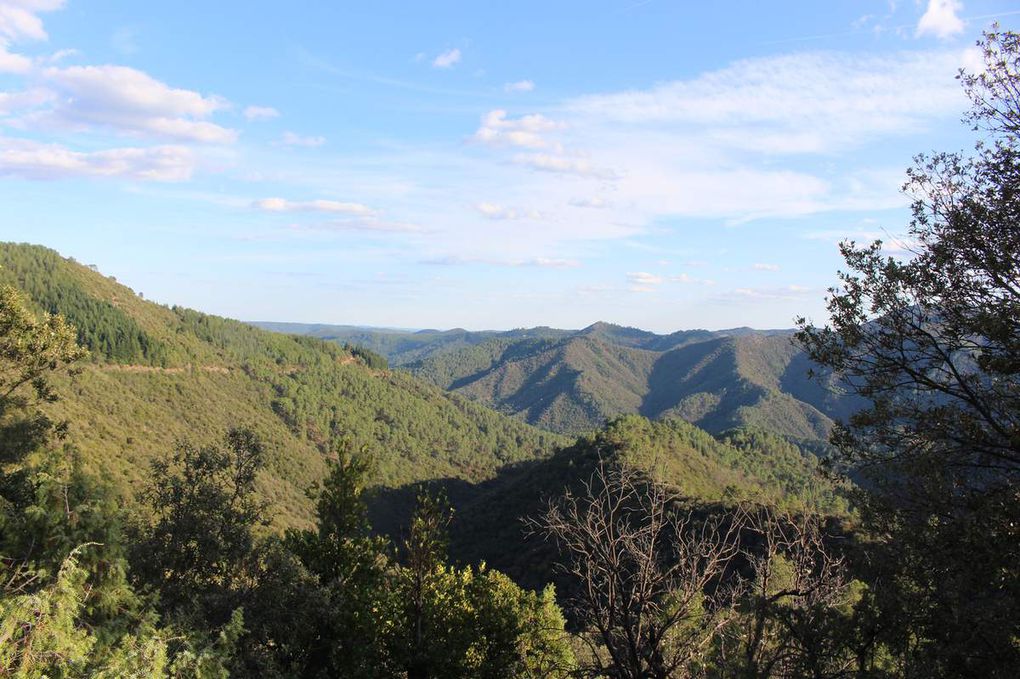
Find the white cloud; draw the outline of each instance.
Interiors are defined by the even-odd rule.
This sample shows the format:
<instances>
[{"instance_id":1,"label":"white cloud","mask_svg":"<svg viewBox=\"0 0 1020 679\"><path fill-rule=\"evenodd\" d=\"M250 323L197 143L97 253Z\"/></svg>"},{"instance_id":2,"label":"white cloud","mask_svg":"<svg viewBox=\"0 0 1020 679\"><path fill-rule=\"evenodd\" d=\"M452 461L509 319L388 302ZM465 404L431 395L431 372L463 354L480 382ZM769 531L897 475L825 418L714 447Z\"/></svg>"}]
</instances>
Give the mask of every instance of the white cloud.
<instances>
[{"instance_id":1,"label":"white cloud","mask_svg":"<svg viewBox=\"0 0 1020 679\"><path fill-rule=\"evenodd\" d=\"M245 108L243 112L244 117L250 121L261 121L274 119L280 116L279 111L271 107L251 105Z\"/></svg>"},{"instance_id":2,"label":"white cloud","mask_svg":"<svg viewBox=\"0 0 1020 679\"><path fill-rule=\"evenodd\" d=\"M682 273L668 278L672 282L690 285L699 285L710 286L715 285L715 281L708 279L695 278L686 273Z\"/></svg>"},{"instance_id":3,"label":"white cloud","mask_svg":"<svg viewBox=\"0 0 1020 679\"><path fill-rule=\"evenodd\" d=\"M78 152L57 144L48 144L16 139L0 139L0 175L9 175L32 179L57 179L77 177L110 177L169 182L183 181L190 178L195 166L194 154L190 149L180 146L162 146L143 148L118 148L92 152Z\"/></svg>"},{"instance_id":4,"label":"white cloud","mask_svg":"<svg viewBox=\"0 0 1020 679\"><path fill-rule=\"evenodd\" d=\"M506 83L504 86L504 91L509 93L522 92L530 92L535 89L535 85L533 81L525 79L519 81Z\"/></svg>"},{"instance_id":5,"label":"white cloud","mask_svg":"<svg viewBox=\"0 0 1020 679\"><path fill-rule=\"evenodd\" d=\"M964 30L964 21L957 15L962 9L962 3L957 0L928 0L927 8L917 24L916 31L916 36L932 35L940 39L945 39L960 33Z\"/></svg>"},{"instance_id":6,"label":"white cloud","mask_svg":"<svg viewBox=\"0 0 1020 679\"><path fill-rule=\"evenodd\" d=\"M576 259L548 257L516 258L509 259L503 258L491 258L472 256L446 255L423 260L419 263L441 266L482 265L505 267L529 267L559 269L580 267L581 263Z\"/></svg>"},{"instance_id":7,"label":"white cloud","mask_svg":"<svg viewBox=\"0 0 1020 679\"><path fill-rule=\"evenodd\" d=\"M764 301L798 299L813 293L812 288L800 285L789 285L784 287L774 288L737 288L732 291L732 296L738 299Z\"/></svg>"},{"instance_id":8,"label":"white cloud","mask_svg":"<svg viewBox=\"0 0 1020 679\"><path fill-rule=\"evenodd\" d=\"M63 6L63 0L3 0L0 4L0 38L13 41L18 40L29 40L40 41L48 38L42 22L36 13L57 10Z\"/></svg>"},{"instance_id":9,"label":"white cloud","mask_svg":"<svg viewBox=\"0 0 1020 679\"><path fill-rule=\"evenodd\" d=\"M541 219L542 214L535 210L528 210L505 206L488 202L482 202L475 205L475 209L485 217L494 220L511 220L530 219L534 220Z\"/></svg>"},{"instance_id":10,"label":"white cloud","mask_svg":"<svg viewBox=\"0 0 1020 679\"><path fill-rule=\"evenodd\" d=\"M543 153L532 153L530 154L517 154L512 159L514 163L526 166L536 170L558 173L573 174L581 176L608 179L616 178L616 174L611 170L595 166L589 159Z\"/></svg>"},{"instance_id":11,"label":"white cloud","mask_svg":"<svg viewBox=\"0 0 1020 679\"><path fill-rule=\"evenodd\" d=\"M526 260L516 265L521 266L532 266L544 268L576 268L580 267L580 262L574 259L538 257L530 260Z\"/></svg>"},{"instance_id":12,"label":"white cloud","mask_svg":"<svg viewBox=\"0 0 1020 679\"><path fill-rule=\"evenodd\" d=\"M24 73L30 70L32 66L31 60L22 55L10 52L9 48L12 43L24 41L45 41L48 37L38 13L59 9L63 4L63 0L3 0L0 4L0 72Z\"/></svg>"},{"instance_id":13,"label":"white cloud","mask_svg":"<svg viewBox=\"0 0 1020 679\"><path fill-rule=\"evenodd\" d=\"M383 219L371 216L359 218L339 219L306 227L312 230L323 231L358 231L388 233L419 233L424 231L421 226L415 223Z\"/></svg>"},{"instance_id":14,"label":"white cloud","mask_svg":"<svg viewBox=\"0 0 1020 679\"><path fill-rule=\"evenodd\" d=\"M525 115L515 119L508 117L507 111L498 109L488 112L482 119L481 125L472 137L474 141L492 146L509 146L533 149L560 148L558 144L546 138L545 133L565 129L565 124L550 119L540 114Z\"/></svg>"},{"instance_id":15,"label":"white cloud","mask_svg":"<svg viewBox=\"0 0 1020 679\"><path fill-rule=\"evenodd\" d=\"M326 143L326 138L321 136L302 136L286 130L282 136L281 143L285 145L309 148L320 147Z\"/></svg>"},{"instance_id":16,"label":"white cloud","mask_svg":"<svg viewBox=\"0 0 1020 679\"><path fill-rule=\"evenodd\" d=\"M569 205L581 208L604 209L610 207L609 203L604 199L600 197L593 197L589 198L574 198L569 201Z\"/></svg>"},{"instance_id":17,"label":"white cloud","mask_svg":"<svg viewBox=\"0 0 1020 679\"><path fill-rule=\"evenodd\" d=\"M48 90L41 88L34 88L29 90L14 92L0 92L0 115L8 115L15 112L38 107L51 102L54 98L54 94Z\"/></svg>"},{"instance_id":18,"label":"white cloud","mask_svg":"<svg viewBox=\"0 0 1020 679\"><path fill-rule=\"evenodd\" d=\"M647 271L633 271L627 274L627 280L633 285L642 285L646 286L653 285L660 285L667 280L663 277Z\"/></svg>"},{"instance_id":19,"label":"white cloud","mask_svg":"<svg viewBox=\"0 0 1020 679\"><path fill-rule=\"evenodd\" d=\"M961 50L866 56L825 52L811 52L743 60L689 80L667 82L648 89L580 97L564 104L561 111L575 116L574 125L580 127L627 126L627 133L660 131L674 140L696 132L700 140L737 151L783 154L828 153L861 145L877 137L921 132L934 116L964 108L964 99L953 77L965 56Z\"/></svg>"},{"instance_id":20,"label":"white cloud","mask_svg":"<svg viewBox=\"0 0 1020 679\"><path fill-rule=\"evenodd\" d=\"M777 264L763 263L755 263L751 266L753 270L760 271L774 272L779 271L781 267Z\"/></svg>"},{"instance_id":21,"label":"white cloud","mask_svg":"<svg viewBox=\"0 0 1020 679\"><path fill-rule=\"evenodd\" d=\"M311 212L340 213L354 215L372 215L375 211L367 206L360 203L335 201L330 200L292 201L277 197L272 197L254 201L252 205L258 209L269 212Z\"/></svg>"},{"instance_id":22,"label":"white cloud","mask_svg":"<svg viewBox=\"0 0 1020 679\"><path fill-rule=\"evenodd\" d=\"M219 97L202 95L193 91L171 87L136 69L120 66L104 65L44 69L43 80L58 93L57 105L46 118L74 127L104 127L128 134L148 135L208 143L229 143L236 140L237 132L204 120L216 112L227 107L227 102Z\"/></svg>"},{"instance_id":23,"label":"white cloud","mask_svg":"<svg viewBox=\"0 0 1020 679\"><path fill-rule=\"evenodd\" d=\"M462 56L461 52L458 48L454 48L445 51L436 56L432 63L433 67L438 68L449 68L460 62Z\"/></svg>"}]
</instances>

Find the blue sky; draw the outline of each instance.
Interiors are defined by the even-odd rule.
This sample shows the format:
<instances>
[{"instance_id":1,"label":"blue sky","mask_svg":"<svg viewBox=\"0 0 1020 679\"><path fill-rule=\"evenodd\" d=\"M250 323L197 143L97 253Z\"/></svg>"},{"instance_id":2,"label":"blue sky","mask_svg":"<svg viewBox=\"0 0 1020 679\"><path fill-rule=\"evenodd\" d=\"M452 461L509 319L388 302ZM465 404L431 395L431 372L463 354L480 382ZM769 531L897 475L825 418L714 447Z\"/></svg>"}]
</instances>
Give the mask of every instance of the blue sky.
<instances>
[{"instance_id":1,"label":"blue sky","mask_svg":"<svg viewBox=\"0 0 1020 679\"><path fill-rule=\"evenodd\" d=\"M0 239L41 243L97 267L152 299L244 319L419 327L505 328L538 325L581 327L599 319L661 331L700 327L788 327L799 314L824 321L823 297L841 263L835 243L844 238L887 240L893 253L904 249L908 199L898 191L914 153L966 149L974 139L958 119L967 105L953 76L959 67L978 67L975 39L996 18L1008 30L1020 16L1020 3L971 0L681 3L658 0L511 3L139 2L0 0Z\"/></svg>"}]
</instances>

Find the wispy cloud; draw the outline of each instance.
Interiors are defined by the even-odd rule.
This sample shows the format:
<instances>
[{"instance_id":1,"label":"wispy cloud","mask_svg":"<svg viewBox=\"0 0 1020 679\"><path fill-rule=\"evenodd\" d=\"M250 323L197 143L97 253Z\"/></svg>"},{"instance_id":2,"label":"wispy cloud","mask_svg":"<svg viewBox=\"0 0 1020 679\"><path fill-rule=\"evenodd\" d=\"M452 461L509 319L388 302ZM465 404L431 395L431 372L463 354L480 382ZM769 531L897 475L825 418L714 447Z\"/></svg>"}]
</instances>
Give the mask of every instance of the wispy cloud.
<instances>
[{"instance_id":1,"label":"wispy cloud","mask_svg":"<svg viewBox=\"0 0 1020 679\"><path fill-rule=\"evenodd\" d=\"M632 292L645 293L654 292L666 279L662 276L646 272L629 272L627 276L629 287L628 289Z\"/></svg>"},{"instance_id":2,"label":"wispy cloud","mask_svg":"<svg viewBox=\"0 0 1020 679\"><path fill-rule=\"evenodd\" d=\"M506 83L503 88L505 92L512 93L517 93L530 92L535 89L535 85L533 81L525 79L519 81Z\"/></svg>"},{"instance_id":3,"label":"wispy cloud","mask_svg":"<svg viewBox=\"0 0 1020 679\"><path fill-rule=\"evenodd\" d=\"M250 105L245 108L243 112L244 117L250 121L263 121L278 118L280 115L279 111L273 107Z\"/></svg>"},{"instance_id":4,"label":"wispy cloud","mask_svg":"<svg viewBox=\"0 0 1020 679\"><path fill-rule=\"evenodd\" d=\"M862 229L855 230L824 230L808 232L803 236L810 240L826 241L832 243L834 246L846 241L853 241L859 245L866 245L876 241L882 241L882 247L884 254L895 257L906 258L912 257L920 250L920 243L915 239L905 234L898 234L880 230Z\"/></svg>"},{"instance_id":5,"label":"wispy cloud","mask_svg":"<svg viewBox=\"0 0 1020 679\"><path fill-rule=\"evenodd\" d=\"M482 119L481 124L472 137L474 141L492 146L507 146L534 149L559 148L559 144L545 136L551 132L564 129L565 124L548 118L540 114L527 115L516 118L510 118L505 110L498 109L489 112Z\"/></svg>"},{"instance_id":6,"label":"wispy cloud","mask_svg":"<svg viewBox=\"0 0 1020 679\"><path fill-rule=\"evenodd\" d=\"M276 213L291 212L312 212L339 213L355 215L371 215L376 212L364 204L353 202L345 202L330 200L292 201L277 197L255 200L251 206L263 211Z\"/></svg>"},{"instance_id":7,"label":"wispy cloud","mask_svg":"<svg viewBox=\"0 0 1020 679\"><path fill-rule=\"evenodd\" d=\"M0 92L0 115L9 115L13 113L33 109L52 102L56 95L50 90L43 88L34 88L28 90L13 92Z\"/></svg>"},{"instance_id":8,"label":"wispy cloud","mask_svg":"<svg viewBox=\"0 0 1020 679\"><path fill-rule=\"evenodd\" d=\"M442 266L481 265L505 267L530 267L556 269L578 268L582 265L578 260L567 258L544 257L503 259L472 256L446 255L421 260L420 263L429 265Z\"/></svg>"},{"instance_id":9,"label":"wispy cloud","mask_svg":"<svg viewBox=\"0 0 1020 679\"><path fill-rule=\"evenodd\" d=\"M686 285L692 285L711 286L715 285L715 281L710 279L700 278L693 277L686 273L680 273L680 274L669 277L669 281Z\"/></svg>"},{"instance_id":10,"label":"wispy cloud","mask_svg":"<svg viewBox=\"0 0 1020 679\"><path fill-rule=\"evenodd\" d=\"M781 267L777 264L765 263L755 263L752 265L752 269L757 271L774 272L779 271Z\"/></svg>"},{"instance_id":11,"label":"wispy cloud","mask_svg":"<svg viewBox=\"0 0 1020 679\"><path fill-rule=\"evenodd\" d=\"M480 214L488 219L499 220L541 219L542 215L536 210L509 207L494 203L488 202L480 202L475 205L475 208Z\"/></svg>"},{"instance_id":12,"label":"wispy cloud","mask_svg":"<svg viewBox=\"0 0 1020 679\"><path fill-rule=\"evenodd\" d=\"M114 31L110 41L113 48L122 55L127 56L133 55L139 51L138 42L138 30L132 26L123 26Z\"/></svg>"},{"instance_id":13,"label":"wispy cloud","mask_svg":"<svg viewBox=\"0 0 1020 679\"><path fill-rule=\"evenodd\" d=\"M421 233L425 231L421 226L415 223L384 219L376 216L368 216L362 217L352 216L348 218L342 218L309 224L291 224L289 228L293 231L318 232L318 233L351 231L374 232L386 234L404 234Z\"/></svg>"},{"instance_id":14,"label":"wispy cloud","mask_svg":"<svg viewBox=\"0 0 1020 679\"><path fill-rule=\"evenodd\" d=\"M965 58L960 51L893 54L886 56L865 56L825 52L811 52L744 60L690 80L667 82L649 89L580 97L565 104L563 109L592 123L610 123L635 126L689 126L698 128L720 144L736 149L785 154L823 153L864 144L875 137L921 131L933 115L962 107L960 90L952 77Z\"/></svg>"},{"instance_id":15,"label":"wispy cloud","mask_svg":"<svg viewBox=\"0 0 1020 679\"><path fill-rule=\"evenodd\" d=\"M761 301L798 299L817 292L811 288L800 284L773 288L735 288L731 293L721 295L720 299L730 300Z\"/></svg>"},{"instance_id":16,"label":"wispy cloud","mask_svg":"<svg viewBox=\"0 0 1020 679\"><path fill-rule=\"evenodd\" d=\"M447 69L452 67L461 61L462 55L459 48L453 48L445 51L436 56L432 63L433 67L443 69Z\"/></svg>"},{"instance_id":17,"label":"wispy cloud","mask_svg":"<svg viewBox=\"0 0 1020 679\"><path fill-rule=\"evenodd\" d=\"M579 175L579 176L609 179L616 177L616 173L610 169L598 167L587 158L560 154L540 153L526 153L513 156L512 161L516 164L525 166L539 171Z\"/></svg>"},{"instance_id":18,"label":"wispy cloud","mask_svg":"<svg viewBox=\"0 0 1020 679\"><path fill-rule=\"evenodd\" d=\"M60 144L47 144L26 140L0 138L0 175L18 176L29 179L48 180L82 177L105 178L120 178L172 182L184 181L190 178L195 168L196 160L192 151L184 146L161 146L141 148L116 148L100 151L87 152L75 151Z\"/></svg>"},{"instance_id":19,"label":"wispy cloud","mask_svg":"<svg viewBox=\"0 0 1020 679\"><path fill-rule=\"evenodd\" d=\"M290 131L285 131L282 136L280 141L283 145L296 147L313 148L323 146L327 141L325 137L321 136L303 136Z\"/></svg>"},{"instance_id":20,"label":"wispy cloud","mask_svg":"<svg viewBox=\"0 0 1020 679\"><path fill-rule=\"evenodd\" d=\"M596 197L584 198L573 198L569 200L569 205L580 208L603 209L610 207L609 201L597 196Z\"/></svg>"}]
</instances>

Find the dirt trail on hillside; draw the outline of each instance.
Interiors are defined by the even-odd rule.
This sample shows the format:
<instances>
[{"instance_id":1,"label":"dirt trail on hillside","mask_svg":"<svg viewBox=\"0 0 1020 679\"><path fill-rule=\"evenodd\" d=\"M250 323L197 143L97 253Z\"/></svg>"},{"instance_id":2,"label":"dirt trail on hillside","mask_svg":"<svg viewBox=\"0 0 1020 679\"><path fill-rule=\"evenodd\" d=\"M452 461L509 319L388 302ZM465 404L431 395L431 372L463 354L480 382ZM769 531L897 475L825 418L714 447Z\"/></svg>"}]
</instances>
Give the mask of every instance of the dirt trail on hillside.
<instances>
[{"instance_id":1,"label":"dirt trail on hillside","mask_svg":"<svg viewBox=\"0 0 1020 679\"><path fill-rule=\"evenodd\" d=\"M106 364L97 367L102 370L119 372L181 374L194 370L198 370L206 372L224 374L228 374L232 371L229 367L214 365L207 365L193 366L189 364L179 367L163 367L127 364Z\"/></svg>"}]
</instances>

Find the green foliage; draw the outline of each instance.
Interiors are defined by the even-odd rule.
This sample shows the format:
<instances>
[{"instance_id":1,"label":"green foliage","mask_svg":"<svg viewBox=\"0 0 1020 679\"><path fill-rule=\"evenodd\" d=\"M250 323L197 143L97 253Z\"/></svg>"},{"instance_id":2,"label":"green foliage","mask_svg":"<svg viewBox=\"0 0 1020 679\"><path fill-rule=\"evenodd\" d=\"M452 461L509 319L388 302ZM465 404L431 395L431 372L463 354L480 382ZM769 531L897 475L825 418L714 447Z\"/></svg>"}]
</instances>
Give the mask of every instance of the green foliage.
<instances>
[{"instance_id":1,"label":"green foliage","mask_svg":"<svg viewBox=\"0 0 1020 679\"><path fill-rule=\"evenodd\" d=\"M738 333L732 335L695 331L664 336L598 323L590 328L558 337L521 338L507 333L461 349L438 352L424 359L407 364L406 368L423 379L552 431L579 435L597 429L604 421L629 412L651 417L680 417L714 433L745 426L763 428L789 437L822 440L835 419L846 415L854 408L833 383L822 388L807 380L810 365L786 333Z\"/></svg>"},{"instance_id":2,"label":"green foliage","mask_svg":"<svg viewBox=\"0 0 1020 679\"><path fill-rule=\"evenodd\" d=\"M485 567L457 569L446 564L447 534L452 512L443 496L421 493L402 550L405 563L392 574L395 596L394 622L388 645L395 664L406 670L408 678L445 677L455 678L565 676L572 665L572 657L566 642L563 618L555 604L552 589L547 589L540 595L524 591L503 574Z\"/></svg>"},{"instance_id":3,"label":"green foliage","mask_svg":"<svg viewBox=\"0 0 1020 679\"><path fill-rule=\"evenodd\" d=\"M79 272L69 266L53 251L37 246L22 245L17 247L0 247L0 283L17 286L25 292L39 309L51 314L60 314L76 328L78 342L97 355L121 363L143 363L147 365L164 365L168 357L168 350L166 346L146 333L129 315L115 305L117 300L100 299L88 294L81 286Z\"/></svg>"},{"instance_id":4,"label":"green foliage","mask_svg":"<svg viewBox=\"0 0 1020 679\"><path fill-rule=\"evenodd\" d=\"M840 461L869 481L860 497L865 525L875 537L875 600L880 611L879 637L889 644L909 676L1014 676L1020 663L1020 369L1020 276L1017 181L1020 176L1020 35L994 29L979 42L985 62L977 73L961 72L960 79L973 105L966 119L986 134L971 158L946 153L918 157L905 188L915 201L908 235L917 244L912 257L903 261L884 255L880 241L863 247L848 241L840 246L847 265L829 299L830 325L819 329L803 322L799 338L815 360L839 372L869 405L835 430L832 440Z\"/></svg>"},{"instance_id":5,"label":"green foliage","mask_svg":"<svg viewBox=\"0 0 1020 679\"><path fill-rule=\"evenodd\" d=\"M276 529L311 526L315 511L304 490L326 474L326 453L344 437L368 448L374 460L372 484L398 485L428 478L452 477L479 480L492 476L500 464L545 456L561 439L511 420L403 374L384 371L365 353L359 358L334 343L267 332L242 323L178 307L169 308L145 301L128 289L82 265L37 246L0 244L0 281L7 277L29 291L28 304L86 318L91 307L111 309L133 323L163 352L157 357L138 355L124 361L98 349L77 376L53 375L51 381L65 396L57 403L44 403L44 415L54 421L68 421L85 469L109 480L112 487L129 501L145 481L145 472L181 439L211 441L239 422L247 422L266 444L266 472L256 482L258 498L272 503L270 515Z\"/></svg>"},{"instance_id":6,"label":"green foliage","mask_svg":"<svg viewBox=\"0 0 1020 679\"><path fill-rule=\"evenodd\" d=\"M523 590L504 575L484 567L458 569L438 563L419 581L420 590L411 590L411 579L404 577L397 598L416 601L419 608L404 609L404 617L398 617L395 630L398 634L389 642L397 666L406 668L408 677L448 677L452 679L519 677L567 677L575 665L564 628L564 619L555 603L554 591L548 588L540 594Z\"/></svg>"},{"instance_id":7,"label":"green foliage","mask_svg":"<svg viewBox=\"0 0 1020 679\"><path fill-rule=\"evenodd\" d=\"M239 602L236 591L252 566L250 562L255 546L255 528L264 522L265 506L254 497L256 477L265 465L263 445L251 430L235 429L228 433L222 446L197 447L188 442L181 442L171 459L153 464L151 484L143 494L143 499L153 511L154 523L142 529L132 548L133 573L140 581L156 588L160 594L160 607L165 614L188 620L197 617L205 626L214 628L226 624Z\"/></svg>"},{"instance_id":8,"label":"green foliage","mask_svg":"<svg viewBox=\"0 0 1020 679\"><path fill-rule=\"evenodd\" d=\"M52 386L52 373L82 358L85 354L75 343L73 329L59 316L46 315L40 321L28 309L24 298L16 289L4 284L0 289L0 443L0 474L8 475L25 456L46 440L53 428L53 423L39 407L42 403L52 403L57 399ZM4 496L11 494L9 488Z\"/></svg>"},{"instance_id":9,"label":"green foliage","mask_svg":"<svg viewBox=\"0 0 1020 679\"><path fill-rule=\"evenodd\" d=\"M343 348L359 359L368 367L374 370L389 370L389 365L387 359L383 356L375 352L360 346L344 343Z\"/></svg>"},{"instance_id":10,"label":"green foliage","mask_svg":"<svg viewBox=\"0 0 1020 679\"><path fill-rule=\"evenodd\" d=\"M82 615L88 595L89 572L78 564L78 553L95 545L87 543L74 549L63 562L52 583L34 592L0 597L0 674L18 679L42 679L46 677L141 676L165 676L166 642L150 631L140 637L124 637L113 649L103 649L95 631L83 624Z\"/></svg>"}]
</instances>

